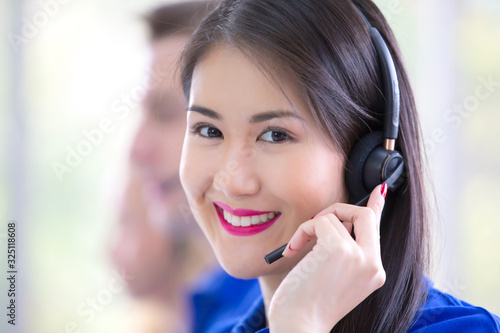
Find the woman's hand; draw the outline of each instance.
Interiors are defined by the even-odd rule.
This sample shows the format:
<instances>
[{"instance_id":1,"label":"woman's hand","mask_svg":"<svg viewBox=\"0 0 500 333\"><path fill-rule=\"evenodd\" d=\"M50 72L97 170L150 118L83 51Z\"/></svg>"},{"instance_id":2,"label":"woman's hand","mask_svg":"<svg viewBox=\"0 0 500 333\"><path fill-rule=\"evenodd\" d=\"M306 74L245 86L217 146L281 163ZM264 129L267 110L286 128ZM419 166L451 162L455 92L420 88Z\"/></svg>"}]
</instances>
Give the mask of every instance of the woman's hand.
<instances>
[{"instance_id":1,"label":"woman's hand","mask_svg":"<svg viewBox=\"0 0 500 333\"><path fill-rule=\"evenodd\" d=\"M310 220L302 224L292 237L287 248L282 254L286 257L294 257L310 241L316 240L314 247L286 276L274 294L269 307L270 332L328 332L346 315L371 294L385 283L385 272L381 263L379 226L387 189L385 184L376 187L371 194L367 207L362 207L337 203L327 208ZM355 241L349 234L354 225Z\"/></svg>"}]
</instances>

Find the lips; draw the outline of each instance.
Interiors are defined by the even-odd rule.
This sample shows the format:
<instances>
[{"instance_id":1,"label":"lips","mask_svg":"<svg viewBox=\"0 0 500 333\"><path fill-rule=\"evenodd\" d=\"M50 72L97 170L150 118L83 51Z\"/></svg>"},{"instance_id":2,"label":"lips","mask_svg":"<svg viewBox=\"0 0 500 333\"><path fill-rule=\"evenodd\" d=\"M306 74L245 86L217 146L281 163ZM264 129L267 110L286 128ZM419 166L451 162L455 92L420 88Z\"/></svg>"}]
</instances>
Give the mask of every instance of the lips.
<instances>
[{"instance_id":1,"label":"lips","mask_svg":"<svg viewBox=\"0 0 500 333\"><path fill-rule=\"evenodd\" d=\"M229 234L236 236L251 236L257 234L266 230L270 227L277 221L281 214L282 213L271 211L260 211L245 209L233 209L224 203L218 202L213 202L214 206L222 226Z\"/></svg>"}]
</instances>

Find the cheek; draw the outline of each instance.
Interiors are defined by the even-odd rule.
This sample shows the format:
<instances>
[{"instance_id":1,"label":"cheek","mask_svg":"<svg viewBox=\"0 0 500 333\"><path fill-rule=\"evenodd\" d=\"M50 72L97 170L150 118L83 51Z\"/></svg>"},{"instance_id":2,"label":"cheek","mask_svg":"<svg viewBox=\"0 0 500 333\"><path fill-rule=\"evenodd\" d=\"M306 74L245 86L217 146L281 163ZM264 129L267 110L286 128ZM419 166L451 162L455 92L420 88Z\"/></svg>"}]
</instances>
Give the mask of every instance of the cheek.
<instances>
[{"instance_id":1,"label":"cheek","mask_svg":"<svg viewBox=\"0 0 500 333\"><path fill-rule=\"evenodd\" d=\"M198 208L202 208L204 195L211 187L212 182L210 161L211 157L202 149L198 148L189 142L187 138L183 147L179 173L182 186L191 206L191 209L194 210Z\"/></svg>"},{"instance_id":2,"label":"cheek","mask_svg":"<svg viewBox=\"0 0 500 333\"><path fill-rule=\"evenodd\" d=\"M308 219L317 212L336 202L342 202L346 201L347 196L344 182L343 159L330 152L325 152L321 151L317 152L312 151L307 153L302 154L295 158L290 160L280 162L275 162L274 167L269 174L273 174L268 179L277 194L281 196L286 203L291 205L294 210L304 218Z\"/></svg>"},{"instance_id":3,"label":"cheek","mask_svg":"<svg viewBox=\"0 0 500 333\"><path fill-rule=\"evenodd\" d=\"M197 172L197 165L195 158L197 154L193 154L188 144L185 143L182 150L179 174L182 186L188 198L193 198L194 189L196 185L196 178L192 176Z\"/></svg>"}]
</instances>

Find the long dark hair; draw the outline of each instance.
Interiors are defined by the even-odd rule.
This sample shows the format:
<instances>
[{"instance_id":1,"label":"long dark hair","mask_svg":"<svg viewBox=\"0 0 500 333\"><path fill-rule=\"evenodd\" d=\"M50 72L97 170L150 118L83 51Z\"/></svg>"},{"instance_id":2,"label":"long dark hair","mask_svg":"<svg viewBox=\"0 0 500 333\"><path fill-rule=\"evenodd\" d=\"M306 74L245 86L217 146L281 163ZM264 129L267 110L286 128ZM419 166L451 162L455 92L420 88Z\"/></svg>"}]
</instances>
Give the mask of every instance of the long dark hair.
<instances>
[{"instance_id":1,"label":"long dark hair","mask_svg":"<svg viewBox=\"0 0 500 333\"><path fill-rule=\"evenodd\" d=\"M182 81L185 94L189 98L192 75L197 62L213 48L219 45L230 45L239 49L259 66L261 70L278 84L282 84L286 81L297 85L320 129L330 138L332 143L346 156L359 138L372 131L380 130L384 103L383 86L376 54L366 27L355 7L362 11L372 25L378 29L385 40L394 58L400 84L401 97L400 130L397 147L405 159L407 180L406 185L388 196L381 224L381 242L382 258L387 277L385 285L371 295L346 316L333 328L332 332L403 332L408 330L425 298L425 274L428 262L427 207L425 197L419 123L413 95L395 38L383 15L371 0L346 1L342 0L225 0L214 12L209 15L194 34L182 55Z\"/></svg>"}]
</instances>

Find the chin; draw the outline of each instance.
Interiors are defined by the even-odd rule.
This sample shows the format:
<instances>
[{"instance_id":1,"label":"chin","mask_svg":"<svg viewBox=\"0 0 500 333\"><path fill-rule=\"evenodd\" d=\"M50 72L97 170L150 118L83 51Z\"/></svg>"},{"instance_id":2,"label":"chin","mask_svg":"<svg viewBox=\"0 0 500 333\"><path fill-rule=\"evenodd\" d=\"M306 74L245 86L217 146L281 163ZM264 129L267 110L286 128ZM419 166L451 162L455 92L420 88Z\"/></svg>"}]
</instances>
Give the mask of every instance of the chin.
<instances>
[{"instance_id":1,"label":"chin","mask_svg":"<svg viewBox=\"0 0 500 333\"><path fill-rule=\"evenodd\" d=\"M225 258L218 255L217 256L218 261L223 269L230 275L236 278L243 279L253 279L268 275L282 274L290 270L290 266L291 262L287 260L283 260L280 262L269 265L265 262L264 255L250 258L246 257L230 258Z\"/></svg>"},{"instance_id":2,"label":"chin","mask_svg":"<svg viewBox=\"0 0 500 333\"><path fill-rule=\"evenodd\" d=\"M257 258L236 257L228 258L224 258L223 256L217 255L217 258L222 268L230 275L236 278L243 279L250 279L257 278L262 275L266 264L262 257L262 264L257 263L256 260Z\"/></svg>"},{"instance_id":3,"label":"chin","mask_svg":"<svg viewBox=\"0 0 500 333\"><path fill-rule=\"evenodd\" d=\"M249 270L245 269L241 270L237 269L228 269L227 267L223 266L221 267L230 275L235 278L240 279L246 280L258 278L260 276L257 274L252 274Z\"/></svg>"}]
</instances>

